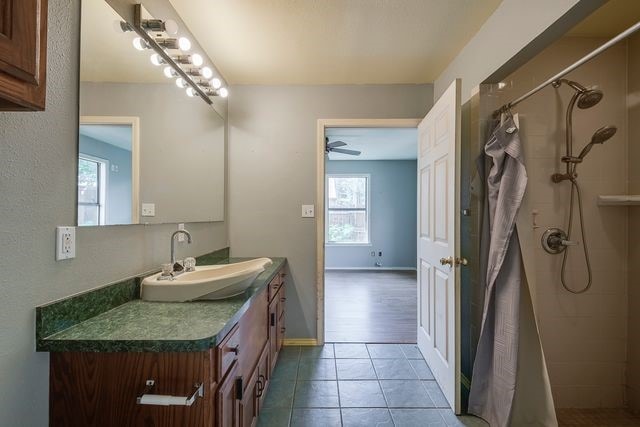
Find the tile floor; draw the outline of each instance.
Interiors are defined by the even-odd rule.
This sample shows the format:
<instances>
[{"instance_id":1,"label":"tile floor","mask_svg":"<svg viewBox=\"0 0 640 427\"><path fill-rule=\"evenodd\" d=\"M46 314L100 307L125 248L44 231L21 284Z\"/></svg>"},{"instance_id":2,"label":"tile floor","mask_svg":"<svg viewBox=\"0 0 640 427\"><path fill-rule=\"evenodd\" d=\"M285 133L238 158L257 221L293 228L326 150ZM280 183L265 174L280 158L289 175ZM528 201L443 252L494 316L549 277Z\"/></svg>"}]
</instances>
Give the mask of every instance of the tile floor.
<instances>
[{"instance_id":1,"label":"tile floor","mask_svg":"<svg viewBox=\"0 0 640 427\"><path fill-rule=\"evenodd\" d=\"M318 347L286 347L282 350L257 424L262 427L331 427L335 426L354 427L466 426L487 426L483 421L473 417L456 417L450 409L429 368L414 344L344 344L336 343Z\"/></svg>"}]
</instances>

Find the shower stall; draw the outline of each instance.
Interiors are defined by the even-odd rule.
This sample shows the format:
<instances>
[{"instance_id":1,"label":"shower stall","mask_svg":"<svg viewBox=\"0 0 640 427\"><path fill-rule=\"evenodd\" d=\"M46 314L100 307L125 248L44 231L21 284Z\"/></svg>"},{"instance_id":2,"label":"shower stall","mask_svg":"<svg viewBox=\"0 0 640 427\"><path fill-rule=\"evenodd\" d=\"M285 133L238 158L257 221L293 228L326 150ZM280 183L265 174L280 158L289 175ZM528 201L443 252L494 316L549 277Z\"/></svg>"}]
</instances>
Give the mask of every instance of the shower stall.
<instances>
[{"instance_id":1,"label":"shower stall","mask_svg":"<svg viewBox=\"0 0 640 427\"><path fill-rule=\"evenodd\" d=\"M522 254L560 425L640 425L640 365L640 195L640 124L640 31L608 49L511 109L518 116L519 133L525 153L528 184L518 223ZM625 28L592 25L600 10L500 81L482 84L470 102L469 143L463 156L469 188L467 219L461 222L468 239L462 243L472 251L479 240L482 199L474 185L475 158L484 145L487 131L497 109L529 91L599 47ZM471 361L478 337L482 310L483 290L478 288L479 267L472 262L469 278Z\"/></svg>"}]
</instances>

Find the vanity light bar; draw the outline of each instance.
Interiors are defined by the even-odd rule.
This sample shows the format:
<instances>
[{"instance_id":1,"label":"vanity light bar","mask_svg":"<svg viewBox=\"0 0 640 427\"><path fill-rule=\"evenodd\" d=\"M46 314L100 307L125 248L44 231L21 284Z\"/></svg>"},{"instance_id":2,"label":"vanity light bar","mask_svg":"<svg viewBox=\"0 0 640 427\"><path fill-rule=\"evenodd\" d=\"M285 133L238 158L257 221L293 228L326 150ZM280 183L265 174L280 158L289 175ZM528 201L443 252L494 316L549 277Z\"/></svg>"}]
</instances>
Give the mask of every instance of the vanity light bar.
<instances>
[{"instance_id":1,"label":"vanity light bar","mask_svg":"<svg viewBox=\"0 0 640 427\"><path fill-rule=\"evenodd\" d=\"M169 43L176 43L171 45L180 48L181 40L184 48L190 48L191 43L186 38L174 39L157 39L148 34L143 25L142 12L142 8L141 4L134 4L134 21L133 30L149 45L168 67L174 71L165 73L165 75L175 73L175 77L181 77L186 82L186 86L191 88L190 94L193 90L193 96L197 95L203 99L209 105L214 104L207 95L196 83L191 76L181 68L171 55L168 54L159 42L164 44L169 49ZM188 42L188 47L187 44L183 39Z\"/></svg>"}]
</instances>

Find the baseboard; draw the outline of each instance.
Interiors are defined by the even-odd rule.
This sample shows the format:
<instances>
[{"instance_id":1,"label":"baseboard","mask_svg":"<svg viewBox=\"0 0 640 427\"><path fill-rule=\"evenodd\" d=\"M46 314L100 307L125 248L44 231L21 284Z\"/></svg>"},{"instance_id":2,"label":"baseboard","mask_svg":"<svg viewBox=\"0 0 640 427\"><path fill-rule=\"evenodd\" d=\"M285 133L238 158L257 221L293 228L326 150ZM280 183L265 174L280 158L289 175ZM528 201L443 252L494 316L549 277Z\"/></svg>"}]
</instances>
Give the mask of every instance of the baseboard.
<instances>
[{"instance_id":1,"label":"baseboard","mask_svg":"<svg viewBox=\"0 0 640 427\"><path fill-rule=\"evenodd\" d=\"M376 271L380 270L385 271L417 271L417 269L413 267L325 267L325 270L332 271L342 270L357 271Z\"/></svg>"},{"instance_id":2,"label":"baseboard","mask_svg":"<svg viewBox=\"0 0 640 427\"><path fill-rule=\"evenodd\" d=\"M286 346L315 346L319 345L317 339L313 338L295 338L291 339L284 339L283 341L283 345Z\"/></svg>"}]
</instances>

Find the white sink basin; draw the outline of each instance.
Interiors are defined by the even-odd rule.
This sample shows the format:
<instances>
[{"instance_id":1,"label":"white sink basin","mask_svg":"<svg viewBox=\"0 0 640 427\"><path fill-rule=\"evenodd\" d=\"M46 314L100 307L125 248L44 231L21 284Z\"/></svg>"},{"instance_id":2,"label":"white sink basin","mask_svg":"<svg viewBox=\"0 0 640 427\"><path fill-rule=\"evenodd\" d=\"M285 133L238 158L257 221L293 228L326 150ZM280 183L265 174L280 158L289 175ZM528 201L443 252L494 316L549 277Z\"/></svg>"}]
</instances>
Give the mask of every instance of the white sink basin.
<instances>
[{"instance_id":1,"label":"white sink basin","mask_svg":"<svg viewBox=\"0 0 640 427\"><path fill-rule=\"evenodd\" d=\"M147 277L142 281L141 292L141 299L149 301L180 302L196 300L214 300L228 298L242 293L249 287L259 274L263 272L266 267L272 264L272 260L268 258L258 258L249 261L220 265L197 266L195 271L182 273L171 280L157 280L161 273Z\"/></svg>"}]
</instances>

